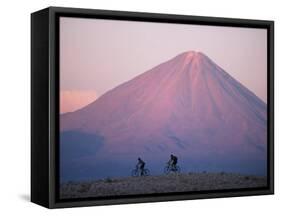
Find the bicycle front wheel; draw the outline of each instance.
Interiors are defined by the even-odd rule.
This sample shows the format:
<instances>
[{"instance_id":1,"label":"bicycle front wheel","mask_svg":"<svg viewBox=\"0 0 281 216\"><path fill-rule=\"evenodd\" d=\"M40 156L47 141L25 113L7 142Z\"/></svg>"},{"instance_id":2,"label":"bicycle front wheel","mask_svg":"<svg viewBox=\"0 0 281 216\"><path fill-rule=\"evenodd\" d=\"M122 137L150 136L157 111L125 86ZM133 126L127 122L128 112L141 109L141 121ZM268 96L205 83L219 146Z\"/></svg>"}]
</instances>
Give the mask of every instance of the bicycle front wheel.
<instances>
[{"instance_id":1,"label":"bicycle front wheel","mask_svg":"<svg viewBox=\"0 0 281 216\"><path fill-rule=\"evenodd\" d=\"M139 170L136 169L132 170L131 175L133 177L139 176L138 175L138 171Z\"/></svg>"},{"instance_id":2,"label":"bicycle front wheel","mask_svg":"<svg viewBox=\"0 0 281 216\"><path fill-rule=\"evenodd\" d=\"M167 166L164 168L164 173L167 174L170 172L170 168L171 167Z\"/></svg>"}]
</instances>

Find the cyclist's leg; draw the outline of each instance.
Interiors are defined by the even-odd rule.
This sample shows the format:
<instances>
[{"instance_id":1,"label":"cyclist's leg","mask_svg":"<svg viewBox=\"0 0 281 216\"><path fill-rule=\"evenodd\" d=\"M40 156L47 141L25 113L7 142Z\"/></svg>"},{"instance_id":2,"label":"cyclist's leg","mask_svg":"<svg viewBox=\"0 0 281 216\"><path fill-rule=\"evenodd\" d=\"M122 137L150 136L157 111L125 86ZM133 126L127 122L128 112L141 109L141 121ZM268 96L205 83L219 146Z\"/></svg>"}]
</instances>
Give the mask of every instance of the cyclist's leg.
<instances>
[{"instance_id":1,"label":"cyclist's leg","mask_svg":"<svg viewBox=\"0 0 281 216\"><path fill-rule=\"evenodd\" d=\"M141 171L141 176L143 176L144 172L144 166L143 165L140 167Z\"/></svg>"},{"instance_id":2,"label":"cyclist's leg","mask_svg":"<svg viewBox=\"0 0 281 216\"><path fill-rule=\"evenodd\" d=\"M171 161L168 165L168 168L169 172L173 170L173 163Z\"/></svg>"},{"instance_id":3,"label":"cyclist's leg","mask_svg":"<svg viewBox=\"0 0 281 216\"><path fill-rule=\"evenodd\" d=\"M172 165L172 170L175 171L176 171L176 164L174 162Z\"/></svg>"}]
</instances>

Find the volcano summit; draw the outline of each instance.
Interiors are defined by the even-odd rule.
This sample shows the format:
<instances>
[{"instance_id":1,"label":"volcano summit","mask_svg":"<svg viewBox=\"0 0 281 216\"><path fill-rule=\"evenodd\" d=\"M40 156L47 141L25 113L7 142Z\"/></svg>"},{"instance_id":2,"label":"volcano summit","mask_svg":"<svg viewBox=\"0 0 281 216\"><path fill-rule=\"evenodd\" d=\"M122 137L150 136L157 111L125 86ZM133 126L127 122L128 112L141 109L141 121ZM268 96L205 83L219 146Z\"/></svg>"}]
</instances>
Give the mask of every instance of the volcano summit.
<instances>
[{"instance_id":1,"label":"volcano summit","mask_svg":"<svg viewBox=\"0 0 281 216\"><path fill-rule=\"evenodd\" d=\"M267 135L267 111L266 104L253 93L217 65L203 53L191 51L181 54L114 88L107 92L92 103L77 111L60 115L60 165L61 181L88 179L95 179L116 176L128 176L138 157L143 158L152 174L160 174L171 153L177 155L179 159L179 164L184 172L208 171L213 172L219 171L251 174L266 175Z\"/></svg>"}]
</instances>

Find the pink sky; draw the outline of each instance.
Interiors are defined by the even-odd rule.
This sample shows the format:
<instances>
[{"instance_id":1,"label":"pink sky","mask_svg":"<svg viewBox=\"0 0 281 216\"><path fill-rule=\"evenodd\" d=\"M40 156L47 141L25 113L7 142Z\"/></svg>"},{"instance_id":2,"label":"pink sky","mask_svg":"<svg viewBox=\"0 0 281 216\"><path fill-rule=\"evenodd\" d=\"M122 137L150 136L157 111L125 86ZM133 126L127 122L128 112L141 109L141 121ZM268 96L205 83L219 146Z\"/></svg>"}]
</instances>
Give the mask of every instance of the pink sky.
<instances>
[{"instance_id":1,"label":"pink sky","mask_svg":"<svg viewBox=\"0 0 281 216\"><path fill-rule=\"evenodd\" d=\"M254 93L266 103L267 97L267 82L266 78L267 74L267 36L265 29L226 27L155 23L93 19L71 18L60 18L60 52L61 50L60 63L61 108L61 113L72 111L80 108L118 85L183 52L193 50L202 52L210 58L231 75Z\"/></svg>"},{"instance_id":2,"label":"pink sky","mask_svg":"<svg viewBox=\"0 0 281 216\"><path fill-rule=\"evenodd\" d=\"M96 92L95 91L85 90L80 91L78 90L73 91L69 90L63 90L61 91L60 92L60 111L61 113L72 112L76 110L89 104L95 100L96 100L97 96Z\"/></svg>"}]
</instances>

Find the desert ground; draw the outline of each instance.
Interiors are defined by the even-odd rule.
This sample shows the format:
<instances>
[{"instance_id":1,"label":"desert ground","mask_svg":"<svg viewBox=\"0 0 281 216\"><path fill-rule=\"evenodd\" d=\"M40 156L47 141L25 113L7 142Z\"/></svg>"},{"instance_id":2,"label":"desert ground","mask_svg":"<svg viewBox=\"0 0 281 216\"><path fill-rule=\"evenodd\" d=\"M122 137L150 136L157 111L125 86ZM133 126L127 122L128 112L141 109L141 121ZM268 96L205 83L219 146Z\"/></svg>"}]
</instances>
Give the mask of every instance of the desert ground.
<instances>
[{"instance_id":1,"label":"desert ground","mask_svg":"<svg viewBox=\"0 0 281 216\"><path fill-rule=\"evenodd\" d=\"M124 195L143 194L178 192L184 192L208 190L235 189L261 187L266 186L267 182L266 177L255 176L251 175L246 175L227 173L222 172L218 173L208 173L205 172L201 173L176 174L172 173L168 175L131 177L119 178L108 178L94 181L72 182L62 183L60 186L60 199L75 198L100 197Z\"/></svg>"}]
</instances>

